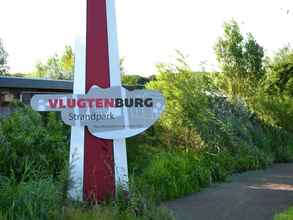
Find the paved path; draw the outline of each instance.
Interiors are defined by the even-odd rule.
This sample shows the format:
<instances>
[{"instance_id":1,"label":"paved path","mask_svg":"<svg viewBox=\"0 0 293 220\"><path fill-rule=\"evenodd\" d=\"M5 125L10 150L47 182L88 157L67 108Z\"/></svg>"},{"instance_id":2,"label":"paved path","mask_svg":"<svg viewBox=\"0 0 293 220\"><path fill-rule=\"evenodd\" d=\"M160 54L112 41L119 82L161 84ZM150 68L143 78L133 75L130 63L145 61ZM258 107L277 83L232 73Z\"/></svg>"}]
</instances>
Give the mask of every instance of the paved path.
<instances>
[{"instance_id":1,"label":"paved path","mask_svg":"<svg viewBox=\"0 0 293 220\"><path fill-rule=\"evenodd\" d=\"M203 190L203 191L175 201L168 202L166 206L172 210L177 220L272 220L275 214L287 209L291 204L293 207L293 164L277 164L266 170L256 171L252 171L241 174L233 175L229 182L213 186Z\"/></svg>"}]
</instances>

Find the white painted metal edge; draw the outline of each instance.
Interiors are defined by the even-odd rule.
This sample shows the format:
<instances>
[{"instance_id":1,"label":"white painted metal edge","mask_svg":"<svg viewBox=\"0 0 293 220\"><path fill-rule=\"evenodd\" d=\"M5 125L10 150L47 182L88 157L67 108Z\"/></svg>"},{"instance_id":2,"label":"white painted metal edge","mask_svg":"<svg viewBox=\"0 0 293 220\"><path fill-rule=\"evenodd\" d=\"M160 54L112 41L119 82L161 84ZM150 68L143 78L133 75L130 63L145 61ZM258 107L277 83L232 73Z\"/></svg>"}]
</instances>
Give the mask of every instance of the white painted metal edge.
<instances>
[{"instance_id":1,"label":"white painted metal edge","mask_svg":"<svg viewBox=\"0 0 293 220\"><path fill-rule=\"evenodd\" d=\"M71 128L70 153L70 184L68 194L69 198L79 201L83 201L83 189L84 167L84 152L85 132L85 128L80 126L75 126ZM74 85L74 94L85 94L86 90L85 86L86 82L86 24L87 20L86 16L87 0L79 1L80 16L81 22L78 27L78 31L76 40L75 45L75 62Z\"/></svg>"},{"instance_id":2,"label":"white painted metal edge","mask_svg":"<svg viewBox=\"0 0 293 220\"><path fill-rule=\"evenodd\" d=\"M110 76L110 82L111 86L121 86L121 81L120 62L118 46L117 29L115 9L115 0L107 0L107 17L108 39L109 54ZM114 156L115 170L115 179L116 193L122 186L122 189L128 191L129 188L128 185L129 180L128 177L127 152L126 147L126 141L124 138L119 140L114 140L113 143Z\"/></svg>"}]
</instances>

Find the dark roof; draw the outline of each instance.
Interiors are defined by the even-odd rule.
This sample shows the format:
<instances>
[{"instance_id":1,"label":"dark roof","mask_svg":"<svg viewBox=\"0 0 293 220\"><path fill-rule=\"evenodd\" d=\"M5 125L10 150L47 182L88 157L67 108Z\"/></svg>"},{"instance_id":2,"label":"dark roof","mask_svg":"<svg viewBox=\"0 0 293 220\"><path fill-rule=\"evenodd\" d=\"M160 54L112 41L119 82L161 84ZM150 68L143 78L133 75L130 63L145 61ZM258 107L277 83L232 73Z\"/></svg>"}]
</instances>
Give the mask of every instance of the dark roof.
<instances>
[{"instance_id":1,"label":"dark roof","mask_svg":"<svg viewBox=\"0 0 293 220\"><path fill-rule=\"evenodd\" d=\"M57 91L55 90L66 91L72 91L73 89L73 81L59 80L36 79L25 78L11 77L0 77L0 88L19 89L25 89L48 90L52 90Z\"/></svg>"},{"instance_id":2,"label":"dark roof","mask_svg":"<svg viewBox=\"0 0 293 220\"><path fill-rule=\"evenodd\" d=\"M73 81L65 80L57 80L37 79L24 78L14 77L0 77L0 90L1 88L14 89L22 89L26 90L30 89L32 90L61 91L65 91L72 92L73 90ZM126 89L131 90L138 89L142 89L145 87L140 85L134 86L123 85Z\"/></svg>"}]
</instances>

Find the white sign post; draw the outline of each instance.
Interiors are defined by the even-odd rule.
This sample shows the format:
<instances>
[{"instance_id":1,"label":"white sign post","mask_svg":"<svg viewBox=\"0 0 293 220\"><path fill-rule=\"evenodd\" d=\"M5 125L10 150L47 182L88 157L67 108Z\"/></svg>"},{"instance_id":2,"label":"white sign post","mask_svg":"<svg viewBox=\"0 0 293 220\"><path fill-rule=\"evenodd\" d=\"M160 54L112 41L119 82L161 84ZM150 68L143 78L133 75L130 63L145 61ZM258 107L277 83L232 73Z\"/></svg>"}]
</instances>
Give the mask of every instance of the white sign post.
<instances>
[{"instance_id":1,"label":"white sign post","mask_svg":"<svg viewBox=\"0 0 293 220\"><path fill-rule=\"evenodd\" d=\"M72 127L71 133L70 156L70 173L71 187L68 195L75 200L101 201L114 196L118 189L128 191L128 174L126 144L125 139L143 132L158 120L165 107L164 99L159 92L146 90L129 91L121 86L120 61L118 51L114 0L82 0L80 7L83 11L81 14L80 37L77 38L75 64L74 94L37 95L32 98L31 105L36 111L60 111L64 122Z\"/></svg>"}]
</instances>

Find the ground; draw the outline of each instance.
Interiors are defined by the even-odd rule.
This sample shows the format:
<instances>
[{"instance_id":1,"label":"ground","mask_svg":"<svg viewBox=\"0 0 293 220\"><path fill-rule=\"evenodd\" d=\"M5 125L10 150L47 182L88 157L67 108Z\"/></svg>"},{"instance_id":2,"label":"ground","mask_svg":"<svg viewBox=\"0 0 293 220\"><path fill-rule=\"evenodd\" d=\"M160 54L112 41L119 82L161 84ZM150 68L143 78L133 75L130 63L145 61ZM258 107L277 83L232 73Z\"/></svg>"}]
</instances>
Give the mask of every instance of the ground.
<instances>
[{"instance_id":1,"label":"ground","mask_svg":"<svg viewBox=\"0 0 293 220\"><path fill-rule=\"evenodd\" d=\"M252 171L241 174L233 175L229 182L217 185L215 185L200 192L178 200L169 202L165 204L174 214L177 220L272 220L276 214L286 210L288 207L293 205L293 163L289 164L277 164L266 170L256 171Z\"/></svg>"}]
</instances>

